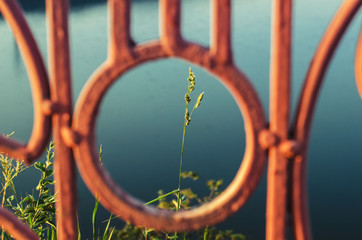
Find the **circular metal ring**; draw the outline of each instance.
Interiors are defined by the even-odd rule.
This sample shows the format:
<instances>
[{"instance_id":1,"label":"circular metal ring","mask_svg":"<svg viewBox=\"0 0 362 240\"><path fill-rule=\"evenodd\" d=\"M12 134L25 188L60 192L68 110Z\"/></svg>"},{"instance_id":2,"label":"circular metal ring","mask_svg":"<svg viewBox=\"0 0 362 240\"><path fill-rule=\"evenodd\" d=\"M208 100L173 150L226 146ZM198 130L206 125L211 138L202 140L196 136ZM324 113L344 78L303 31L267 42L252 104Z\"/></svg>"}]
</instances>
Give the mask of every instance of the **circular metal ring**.
<instances>
[{"instance_id":1,"label":"circular metal ring","mask_svg":"<svg viewBox=\"0 0 362 240\"><path fill-rule=\"evenodd\" d=\"M190 210L174 212L159 209L149 206L144 206L142 202L132 197L116 184L105 170L100 166L96 149L95 123L101 101L106 92L115 81L119 77L131 68L150 60L167 57L160 43L155 43L134 47L133 52L133 59L115 60L106 61L91 78L82 92L77 103L73 120L73 129L80 137L80 141L74 148L78 168L83 179L88 187L101 203L105 207L120 218L138 225L165 231L182 231L196 229L220 222L239 209L246 201L256 187L262 175L265 165L266 153L258 143L258 133L265 128L265 117L259 99L252 86L243 74L233 65L219 65L212 62L207 49L195 44L187 44L179 56L189 61L200 65L218 77L226 86L233 96L239 107L244 118L246 137L246 148L244 158L238 171L232 183L216 198L210 202Z\"/></svg>"},{"instance_id":2,"label":"circular metal ring","mask_svg":"<svg viewBox=\"0 0 362 240\"><path fill-rule=\"evenodd\" d=\"M50 137L50 116L43 111L42 107L43 103L49 99L49 86L47 74L45 68L40 52L29 28L23 14L21 9L16 1L0 1L0 11L11 28L16 41L22 54L28 74L32 91L34 111L34 122L31 136L27 144L25 145L13 140L0 136L0 151L14 158L23 160L29 164L37 158L43 152Z\"/></svg>"}]
</instances>

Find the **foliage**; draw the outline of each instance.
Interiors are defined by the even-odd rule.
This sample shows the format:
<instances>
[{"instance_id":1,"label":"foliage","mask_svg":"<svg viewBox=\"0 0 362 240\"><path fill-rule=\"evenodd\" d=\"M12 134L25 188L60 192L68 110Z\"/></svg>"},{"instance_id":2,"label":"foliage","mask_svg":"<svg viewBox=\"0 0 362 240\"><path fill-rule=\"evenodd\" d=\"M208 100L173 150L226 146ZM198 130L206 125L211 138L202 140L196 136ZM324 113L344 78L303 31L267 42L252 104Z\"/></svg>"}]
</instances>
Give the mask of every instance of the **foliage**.
<instances>
[{"instance_id":1,"label":"foliage","mask_svg":"<svg viewBox=\"0 0 362 240\"><path fill-rule=\"evenodd\" d=\"M19 198L16 192L13 180L21 172L29 168L19 161L14 161L6 156L7 155L0 154L2 178L1 176L2 188L2 206L13 211L18 218L29 225L29 227L42 239L56 239L55 212L55 196L51 190L51 185L55 184L52 179L53 173L53 164L52 159L54 156L53 148L55 143L51 142L47 150L46 160L44 164L40 162L35 163L33 166L41 172L40 179L36 188L37 194L30 194L23 198ZM2 231L2 239L10 239L9 235Z\"/></svg>"},{"instance_id":2,"label":"foliage","mask_svg":"<svg viewBox=\"0 0 362 240\"><path fill-rule=\"evenodd\" d=\"M152 229L147 229L140 227L134 226L127 222L123 229L118 229L114 230L114 239L135 240L150 240L173 239L186 239L209 240L246 240L245 236L239 233L235 233L231 230L221 230L214 227L207 227L196 232L180 233L182 234L167 233L156 231ZM224 181L220 180L209 180L206 182L209 192L208 196L200 197L189 188L181 190L181 200L180 209L188 209L194 204L192 203L201 204L208 202L221 193L220 189ZM158 202L157 207L161 209L176 210L178 206L177 197L178 191L174 191L173 193L166 196L162 190L159 189L157 201L152 202ZM195 176L199 176L198 173L190 171L186 171L181 173L183 178L189 178L195 181L200 179L199 177L195 178Z\"/></svg>"}]
</instances>

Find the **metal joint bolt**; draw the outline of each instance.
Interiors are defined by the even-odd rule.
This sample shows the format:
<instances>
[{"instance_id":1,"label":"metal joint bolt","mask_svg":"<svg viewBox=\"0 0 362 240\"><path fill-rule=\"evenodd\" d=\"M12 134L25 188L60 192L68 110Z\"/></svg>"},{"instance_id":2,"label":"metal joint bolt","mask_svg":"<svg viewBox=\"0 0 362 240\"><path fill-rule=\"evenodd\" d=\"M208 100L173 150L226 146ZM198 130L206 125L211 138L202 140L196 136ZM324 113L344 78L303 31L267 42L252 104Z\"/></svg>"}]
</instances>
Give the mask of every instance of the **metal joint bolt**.
<instances>
[{"instance_id":1,"label":"metal joint bolt","mask_svg":"<svg viewBox=\"0 0 362 240\"><path fill-rule=\"evenodd\" d=\"M61 130L61 135L64 142L68 147L73 147L79 144L81 138L80 134L68 127L63 127Z\"/></svg>"},{"instance_id":2,"label":"metal joint bolt","mask_svg":"<svg viewBox=\"0 0 362 240\"><path fill-rule=\"evenodd\" d=\"M301 152L301 147L300 143L295 140L286 140L280 143L282 144L279 145L279 149L284 156L288 158L293 158Z\"/></svg>"},{"instance_id":3,"label":"metal joint bolt","mask_svg":"<svg viewBox=\"0 0 362 240\"><path fill-rule=\"evenodd\" d=\"M51 101L52 100L43 100L41 108L42 108L42 112L47 116L49 116L53 114L53 113L60 112L60 108L61 108L59 103Z\"/></svg>"},{"instance_id":4,"label":"metal joint bolt","mask_svg":"<svg viewBox=\"0 0 362 240\"><path fill-rule=\"evenodd\" d=\"M263 149L268 149L273 146L277 145L279 141L278 137L272 132L270 130L264 129L261 131L260 132L258 137L259 143Z\"/></svg>"}]
</instances>

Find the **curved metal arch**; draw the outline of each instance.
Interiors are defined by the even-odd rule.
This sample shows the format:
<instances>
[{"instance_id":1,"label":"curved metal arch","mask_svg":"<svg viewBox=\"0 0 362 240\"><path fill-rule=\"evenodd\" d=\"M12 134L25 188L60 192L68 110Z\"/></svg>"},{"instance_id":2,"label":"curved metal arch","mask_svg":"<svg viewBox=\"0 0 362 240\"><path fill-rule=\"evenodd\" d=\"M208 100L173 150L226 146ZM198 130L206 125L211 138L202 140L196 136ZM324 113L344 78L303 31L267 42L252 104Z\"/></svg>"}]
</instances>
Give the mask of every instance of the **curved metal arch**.
<instances>
[{"instance_id":1,"label":"curved metal arch","mask_svg":"<svg viewBox=\"0 0 362 240\"><path fill-rule=\"evenodd\" d=\"M16 239L27 240L39 240L38 236L32 231L28 228L28 226L21 221L14 215L7 210L1 207L0 208L0 219L1 227L10 235Z\"/></svg>"},{"instance_id":2,"label":"curved metal arch","mask_svg":"<svg viewBox=\"0 0 362 240\"><path fill-rule=\"evenodd\" d=\"M13 32L13 34L22 54L29 77L30 85L32 90L32 94L34 110L34 121L32 133L28 143L24 145L16 141L0 136L0 152L3 152L14 158L22 160L28 164L32 163L35 159L41 155L49 141L51 128L50 122L49 97L50 96L48 78L43 61L35 40L20 8L16 1L6 0L2 0L0 3L0 11L11 28Z\"/></svg>"},{"instance_id":3,"label":"curved metal arch","mask_svg":"<svg viewBox=\"0 0 362 240\"><path fill-rule=\"evenodd\" d=\"M291 201L294 229L294 233L296 240L312 239L311 234L308 205L306 179L307 147L313 114L319 92L324 79L324 75L336 49L344 33L355 15L362 4L362 0L345 0L332 20L321 41L316 51L308 71L299 100L294 122L292 128L294 132L294 136L297 141L301 143L302 147L301 154L295 157L292 169L292 194ZM358 78L360 70L358 70L358 60L361 54L359 49L356 56L356 73Z\"/></svg>"}]
</instances>

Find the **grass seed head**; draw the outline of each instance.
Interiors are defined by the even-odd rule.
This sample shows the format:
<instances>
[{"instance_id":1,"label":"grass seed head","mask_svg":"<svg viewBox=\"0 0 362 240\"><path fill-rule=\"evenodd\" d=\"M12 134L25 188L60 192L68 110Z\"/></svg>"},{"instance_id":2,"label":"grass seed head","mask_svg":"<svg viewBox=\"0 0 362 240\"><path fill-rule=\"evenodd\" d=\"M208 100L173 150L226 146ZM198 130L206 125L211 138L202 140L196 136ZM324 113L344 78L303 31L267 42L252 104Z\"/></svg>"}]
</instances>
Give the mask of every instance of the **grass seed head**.
<instances>
[{"instance_id":1,"label":"grass seed head","mask_svg":"<svg viewBox=\"0 0 362 240\"><path fill-rule=\"evenodd\" d=\"M188 87L189 92L191 93L195 88L195 82L191 82Z\"/></svg>"},{"instance_id":2,"label":"grass seed head","mask_svg":"<svg viewBox=\"0 0 362 240\"><path fill-rule=\"evenodd\" d=\"M191 96L190 98L189 94L186 93L185 96L185 100L187 105L191 100Z\"/></svg>"},{"instance_id":3,"label":"grass seed head","mask_svg":"<svg viewBox=\"0 0 362 240\"><path fill-rule=\"evenodd\" d=\"M194 107L194 109L198 108L200 105L203 98L204 92L203 92L198 96L197 101Z\"/></svg>"}]
</instances>

